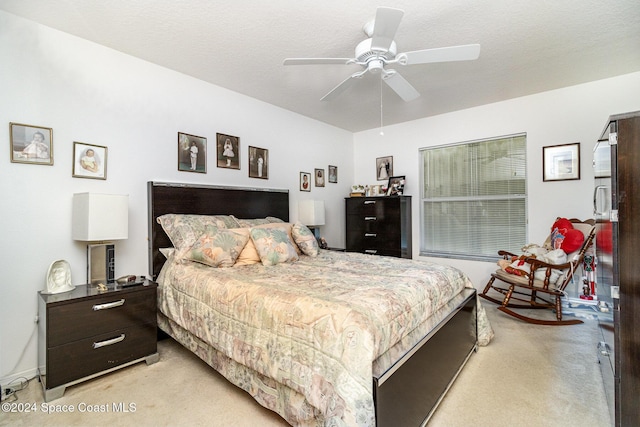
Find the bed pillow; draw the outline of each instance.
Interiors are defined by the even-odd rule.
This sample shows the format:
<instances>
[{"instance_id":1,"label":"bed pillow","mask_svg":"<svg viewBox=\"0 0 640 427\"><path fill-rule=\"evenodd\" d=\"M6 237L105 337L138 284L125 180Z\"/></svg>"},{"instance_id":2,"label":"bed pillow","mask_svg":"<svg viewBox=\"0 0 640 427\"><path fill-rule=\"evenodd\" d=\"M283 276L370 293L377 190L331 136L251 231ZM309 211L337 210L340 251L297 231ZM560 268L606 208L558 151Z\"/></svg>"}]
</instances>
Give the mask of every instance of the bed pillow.
<instances>
[{"instance_id":1,"label":"bed pillow","mask_svg":"<svg viewBox=\"0 0 640 427\"><path fill-rule=\"evenodd\" d=\"M315 237L308 227L297 221L292 228L292 235L293 239L296 244L304 254L310 256L314 257L318 255L319 251L319 247L317 241Z\"/></svg>"},{"instance_id":2,"label":"bed pillow","mask_svg":"<svg viewBox=\"0 0 640 427\"><path fill-rule=\"evenodd\" d=\"M232 215L210 215L174 214L166 214L157 218L157 222L161 225L176 249L180 251L190 248L194 243L204 232L207 226L214 226L221 229L228 229L241 227Z\"/></svg>"},{"instance_id":3,"label":"bed pillow","mask_svg":"<svg viewBox=\"0 0 640 427\"><path fill-rule=\"evenodd\" d=\"M246 244L239 255L235 262L234 267L254 264L261 263L261 259L257 252L256 248L251 238L249 238ZM247 235L250 236L250 232L249 228L243 228L243 230L246 230Z\"/></svg>"},{"instance_id":4,"label":"bed pillow","mask_svg":"<svg viewBox=\"0 0 640 427\"><path fill-rule=\"evenodd\" d=\"M293 262L299 259L295 244L290 237L291 225L287 223L281 224L270 224L254 227L250 229L251 238L256 248L258 254L263 265L270 266L286 262Z\"/></svg>"},{"instance_id":5,"label":"bed pillow","mask_svg":"<svg viewBox=\"0 0 640 427\"><path fill-rule=\"evenodd\" d=\"M220 229L216 227L208 227L204 234L200 236L189 250L185 252L184 257L186 259L214 267L232 267L250 238L248 229Z\"/></svg>"},{"instance_id":6,"label":"bed pillow","mask_svg":"<svg viewBox=\"0 0 640 427\"><path fill-rule=\"evenodd\" d=\"M284 221L278 218L269 216L265 218L245 219L240 219L233 217L234 220L238 223L240 227L247 227L249 228L261 225L264 225L272 223L284 223Z\"/></svg>"}]
</instances>

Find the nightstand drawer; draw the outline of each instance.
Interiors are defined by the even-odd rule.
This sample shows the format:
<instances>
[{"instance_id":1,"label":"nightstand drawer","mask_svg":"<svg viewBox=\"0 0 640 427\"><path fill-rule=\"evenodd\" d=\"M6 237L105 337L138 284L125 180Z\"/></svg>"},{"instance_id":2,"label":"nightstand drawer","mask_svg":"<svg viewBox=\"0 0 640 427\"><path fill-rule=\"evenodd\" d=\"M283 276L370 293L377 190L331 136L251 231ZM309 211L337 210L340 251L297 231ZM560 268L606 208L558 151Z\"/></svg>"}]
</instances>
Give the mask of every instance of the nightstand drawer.
<instances>
[{"instance_id":1,"label":"nightstand drawer","mask_svg":"<svg viewBox=\"0 0 640 427\"><path fill-rule=\"evenodd\" d=\"M47 346L51 348L62 344L69 343L91 336L102 334L107 332L147 323L154 323L156 314L156 287L152 287L133 292L125 292L109 293L97 298L93 298L66 304L59 304L48 309L47 332Z\"/></svg>"},{"instance_id":2,"label":"nightstand drawer","mask_svg":"<svg viewBox=\"0 0 640 427\"><path fill-rule=\"evenodd\" d=\"M156 322L113 331L48 349L47 359L46 382L47 388L53 388L120 365L157 352L157 344L156 337L157 331ZM50 369L51 365L58 369Z\"/></svg>"}]
</instances>

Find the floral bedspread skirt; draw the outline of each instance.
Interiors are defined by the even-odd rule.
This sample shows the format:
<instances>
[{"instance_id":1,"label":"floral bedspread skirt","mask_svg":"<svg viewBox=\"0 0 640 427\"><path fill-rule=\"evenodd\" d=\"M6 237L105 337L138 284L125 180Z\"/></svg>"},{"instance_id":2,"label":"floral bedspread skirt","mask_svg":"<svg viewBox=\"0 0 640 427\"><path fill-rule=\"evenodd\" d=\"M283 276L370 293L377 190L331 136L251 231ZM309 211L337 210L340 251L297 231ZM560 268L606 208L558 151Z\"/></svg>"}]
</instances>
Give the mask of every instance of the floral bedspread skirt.
<instances>
[{"instance_id":1,"label":"floral bedspread skirt","mask_svg":"<svg viewBox=\"0 0 640 427\"><path fill-rule=\"evenodd\" d=\"M376 425L372 393L372 362L422 323L433 313L446 304L465 287L473 287L468 278L455 268L433 263L351 253L322 251L318 257L302 256L298 262L266 267L259 264L227 268L214 268L191 262L167 260L159 277L158 305L160 326L235 384L249 392L262 405L277 412L292 425L310 425L361 426ZM479 341L489 341L491 331L485 316L479 320Z\"/></svg>"}]
</instances>

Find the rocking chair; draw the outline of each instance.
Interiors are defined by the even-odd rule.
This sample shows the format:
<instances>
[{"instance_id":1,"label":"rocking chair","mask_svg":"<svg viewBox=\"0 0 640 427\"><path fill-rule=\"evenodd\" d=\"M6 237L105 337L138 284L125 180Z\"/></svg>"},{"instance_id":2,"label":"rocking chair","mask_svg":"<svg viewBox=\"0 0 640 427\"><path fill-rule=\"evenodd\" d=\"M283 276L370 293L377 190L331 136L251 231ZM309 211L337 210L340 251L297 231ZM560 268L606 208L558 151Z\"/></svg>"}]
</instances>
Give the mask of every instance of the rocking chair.
<instances>
[{"instance_id":1,"label":"rocking chair","mask_svg":"<svg viewBox=\"0 0 640 427\"><path fill-rule=\"evenodd\" d=\"M570 219L572 225L583 233L585 238L580 248L567 256L567 262L562 264L550 264L533 257L521 257L521 261L528 265L530 272L527 277L509 273L503 269L499 269L492 274L480 297L500 305L498 309L503 312L526 322L542 325L571 325L583 323L580 319L563 320L561 298L564 294L564 290L571 281L577 267L582 263L585 253L592 243L595 235L595 221L590 219L583 222L577 219ZM543 309L550 308L556 312L556 320L547 320L530 317L511 310L520 308L533 309ZM506 260L510 260L520 256L501 249L498 253ZM561 275L554 284L551 279L555 270L556 274L560 269ZM487 294L491 290L504 296L500 299ZM540 279L540 271L544 271L544 278ZM512 303L513 299L522 303Z\"/></svg>"}]
</instances>

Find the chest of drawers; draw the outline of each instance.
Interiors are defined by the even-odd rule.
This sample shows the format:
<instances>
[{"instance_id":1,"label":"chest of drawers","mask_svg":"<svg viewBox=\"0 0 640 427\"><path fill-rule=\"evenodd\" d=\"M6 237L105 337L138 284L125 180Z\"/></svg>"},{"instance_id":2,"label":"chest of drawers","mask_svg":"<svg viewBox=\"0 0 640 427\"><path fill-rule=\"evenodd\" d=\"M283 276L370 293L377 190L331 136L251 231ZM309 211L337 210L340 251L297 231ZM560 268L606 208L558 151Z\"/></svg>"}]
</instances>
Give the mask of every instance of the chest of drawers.
<instances>
[{"instance_id":1,"label":"chest of drawers","mask_svg":"<svg viewBox=\"0 0 640 427\"><path fill-rule=\"evenodd\" d=\"M156 300L157 284L148 280L142 285L125 288L112 285L105 291L101 291L95 285L82 285L69 292L51 295L40 293L38 313L39 321L38 354L38 368L46 402L61 397L68 386L144 360L150 365L158 360L157 345Z\"/></svg>"},{"instance_id":2,"label":"chest of drawers","mask_svg":"<svg viewBox=\"0 0 640 427\"><path fill-rule=\"evenodd\" d=\"M412 258L411 227L411 196L391 196L387 197L356 197L346 198L346 251L357 252L406 258Z\"/></svg>"}]
</instances>

